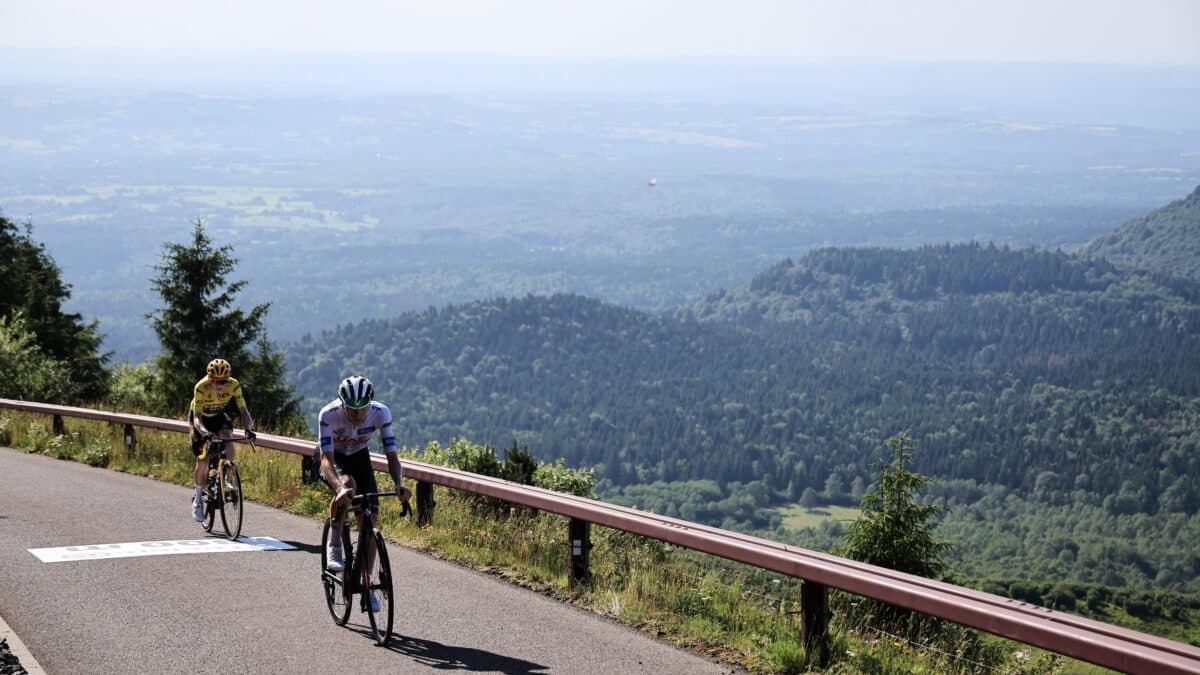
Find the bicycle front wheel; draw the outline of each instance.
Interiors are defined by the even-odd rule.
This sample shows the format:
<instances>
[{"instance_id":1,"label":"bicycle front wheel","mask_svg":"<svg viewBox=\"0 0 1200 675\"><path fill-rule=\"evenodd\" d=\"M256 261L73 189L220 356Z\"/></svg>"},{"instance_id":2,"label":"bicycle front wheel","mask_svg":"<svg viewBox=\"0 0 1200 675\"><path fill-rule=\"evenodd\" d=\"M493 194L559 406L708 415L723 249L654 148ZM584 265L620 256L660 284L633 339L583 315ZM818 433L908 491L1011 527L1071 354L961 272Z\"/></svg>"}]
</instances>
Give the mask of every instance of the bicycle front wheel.
<instances>
[{"instance_id":1,"label":"bicycle front wheel","mask_svg":"<svg viewBox=\"0 0 1200 675\"><path fill-rule=\"evenodd\" d=\"M337 625L345 625L349 617L351 608L350 580L351 568L349 557L347 554L345 569L340 572L331 572L326 569L329 541L331 530L330 520L326 519L322 535L321 552L321 578L327 604L330 614ZM348 526L343 525L342 530L343 552L350 553Z\"/></svg>"},{"instance_id":2,"label":"bicycle front wheel","mask_svg":"<svg viewBox=\"0 0 1200 675\"><path fill-rule=\"evenodd\" d=\"M216 516L216 512L220 505L218 489L214 479L211 475L201 497L204 501L205 517L203 523L203 527L206 532L212 532L215 522Z\"/></svg>"},{"instance_id":3,"label":"bicycle front wheel","mask_svg":"<svg viewBox=\"0 0 1200 675\"><path fill-rule=\"evenodd\" d=\"M243 520L243 497L239 474L235 465L230 462L226 462L222 466L220 480L221 515L223 527L229 539L236 541L240 534Z\"/></svg>"},{"instance_id":4,"label":"bicycle front wheel","mask_svg":"<svg viewBox=\"0 0 1200 675\"><path fill-rule=\"evenodd\" d=\"M394 616L393 588L390 564L383 536L378 530L373 532L375 547L375 560L370 573L368 586L370 595L366 599L367 612L375 641L379 645L386 645L392 633ZM371 602L370 597L377 599L378 604Z\"/></svg>"}]
</instances>

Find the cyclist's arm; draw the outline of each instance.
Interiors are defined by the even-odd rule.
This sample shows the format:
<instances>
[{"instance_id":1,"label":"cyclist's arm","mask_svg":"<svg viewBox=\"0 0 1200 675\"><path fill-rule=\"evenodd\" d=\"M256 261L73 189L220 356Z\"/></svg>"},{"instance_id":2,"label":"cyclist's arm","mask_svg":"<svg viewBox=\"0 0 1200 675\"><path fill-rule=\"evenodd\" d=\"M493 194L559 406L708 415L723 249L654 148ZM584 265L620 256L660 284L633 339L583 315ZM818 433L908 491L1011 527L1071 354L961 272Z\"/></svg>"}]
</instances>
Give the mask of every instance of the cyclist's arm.
<instances>
[{"instance_id":1,"label":"cyclist's arm","mask_svg":"<svg viewBox=\"0 0 1200 675\"><path fill-rule=\"evenodd\" d=\"M320 457L320 472L328 484L335 492L345 483L338 474L334 465L334 445L332 436L331 423L324 412L318 415L318 450Z\"/></svg>"},{"instance_id":2,"label":"cyclist's arm","mask_svg":"<svg viewBox=\"0 0 1200 675\"><path fill-rule=\"evenodd\" d=\"M200 382L194 388L192 400L189 409L189 421L194 432L197 436L201 436L206 432L201 423L201 412L203 409L202 396L203 392Z\"/></svg>"},{"instance_id":3,"label":"cyclist's arm","mask_svg":"<svg viewBox=\"0 0 1200 675\"><path fill-rule=\"evenodd\" d=\"M380 434L384 452L387 459L389 472L392 476L397 493L403 499L408 500L410 492L402 483L403 469L397 454L397 446L393 431L390 410L385 408L385 414L380 427Z\"/></svg>"},{"instance_id":4,"label":"cyclist's arm","mask_svg":"<svg viewBox=\"0 0 1200 675\"><path fill-rule=\"evenodd\" d=\"M327 483L336 491L343 483L342 477L338 475L335 467L332 452L320 452L320 470Z\"/></svg>"},{"instance_id":5,"label":"cyclist's arm","mask_svg":"<svg viewBox=\"0 0 1200 675\"><path fill-rule=\"evenodd\" d=\"M388 463L389 472L393 478L397 494L401 500L408 501L411 497L411 490L402 484L402 477L403 479L402 465L395 451L385 453Z\"/></svg>"},{"instance_id":6,"label":"cyclist's arm","mask_svg":"<svg viewBox=\"0 0 1200 675\"><path fill-rule=\"evenodd\" d=\"M248 432L253 430L253 421L249 411L244 405L239 405L239 409L243 430Z\"/></svg>"},{"instance_id":7,"label":"cyclist's arm","mask_svg":"<svg viewBox=\"0 0 1200 675\"><path fill-rule=\"evenodd\" d=\"M245 400L240 382L238 382L233 391L233 397L240 414L243 430L248 431L253 431L253 421L247 406Z\"/></svg>"}]
</instances>

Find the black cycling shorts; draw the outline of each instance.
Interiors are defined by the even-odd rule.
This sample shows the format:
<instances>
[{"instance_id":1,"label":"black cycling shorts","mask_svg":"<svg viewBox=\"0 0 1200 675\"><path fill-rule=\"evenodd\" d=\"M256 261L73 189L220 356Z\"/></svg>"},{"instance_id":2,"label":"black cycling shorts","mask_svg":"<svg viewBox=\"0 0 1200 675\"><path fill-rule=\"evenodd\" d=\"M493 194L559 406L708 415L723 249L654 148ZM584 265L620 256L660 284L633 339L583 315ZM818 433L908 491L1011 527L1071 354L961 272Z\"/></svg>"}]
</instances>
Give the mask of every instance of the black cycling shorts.
<instances>
[{"instance_id":1,"label":"black cycling shorts","mask_svg":"<svg viewBox=\"0 0 1200 675\"><path fill-rule=\"evenodd\" d=\"M350 455L334 453L334 465L339 475L348 475L355 481L355 494L373 493L378 491L375 475L375 471L371 463L371 454L368 449L364 448Z\"/></svg>"},{"instance_id":2,"label":"black cycling shorts","mask_svg":"<svg viewBox=\"0 0 1200 675\"><path fill-rule=\"evenodd\" d=\"M201 426L207 431L215 435L219 435L222 430L232 430L233 426L229 418L226 414L222 413L212 416L201 416ZM194 456L199 457L201 454L203 443L203 438L195 433L194 426L191 433L191 449Z\"/></svg>"}]
</instances>

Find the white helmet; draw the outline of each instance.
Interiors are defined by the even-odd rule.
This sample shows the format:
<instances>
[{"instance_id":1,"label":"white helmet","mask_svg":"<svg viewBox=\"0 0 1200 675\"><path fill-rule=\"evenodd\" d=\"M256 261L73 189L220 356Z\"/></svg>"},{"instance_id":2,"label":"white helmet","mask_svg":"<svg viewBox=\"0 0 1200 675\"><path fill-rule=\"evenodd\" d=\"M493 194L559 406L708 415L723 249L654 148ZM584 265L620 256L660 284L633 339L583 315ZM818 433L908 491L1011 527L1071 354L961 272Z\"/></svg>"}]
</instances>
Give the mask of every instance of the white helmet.
<instances>
[{"instance_id":1,"label":"white helmet","mask_svg":"<svg viewBox=\"0 0 1200 675\"><path fill-rule=\"evenodd\" d=\"M374 398L374 387L370 380L360 375L345 378L338 388L338 396L344 405L353 409L361 409L367 407Z\"/></svg>"}]
</instances>

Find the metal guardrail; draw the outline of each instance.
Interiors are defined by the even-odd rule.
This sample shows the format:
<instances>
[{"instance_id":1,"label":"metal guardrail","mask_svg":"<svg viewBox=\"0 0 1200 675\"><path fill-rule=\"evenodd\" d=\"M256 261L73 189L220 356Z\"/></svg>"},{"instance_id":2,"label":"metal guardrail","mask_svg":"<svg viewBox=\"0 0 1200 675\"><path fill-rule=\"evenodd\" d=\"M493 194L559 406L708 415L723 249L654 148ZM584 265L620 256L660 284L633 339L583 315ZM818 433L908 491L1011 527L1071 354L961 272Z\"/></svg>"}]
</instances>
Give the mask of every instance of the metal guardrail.
<instances>
[{"instance_id":1,"label":"metal guardrail","mask_svg":"<svg viewBox=\"0 0 1200 675\"><path fill-rule=\"evenodd\" d=\"M824 638L826 615L825 587L832 587L1124 672L1153 674L1200 673L1200 648L1003 597L721 529L584 498L415 461L404 460L404 476L418 481L419 508L422 483L434 484L493 497L569 517L573 577L586 574L589 523L626 531L802 579L802 631L806 641ZM77 417L125 425L129 435L133 426L183 432L189 429L184 421L4 399L0 399L0 407L56 416ZM315 442L268 434L257 434L257 446L312 456ZM377 471L387 470L386 459L374 454L372 461Z\"/></svg>"}]
</instances>

